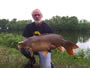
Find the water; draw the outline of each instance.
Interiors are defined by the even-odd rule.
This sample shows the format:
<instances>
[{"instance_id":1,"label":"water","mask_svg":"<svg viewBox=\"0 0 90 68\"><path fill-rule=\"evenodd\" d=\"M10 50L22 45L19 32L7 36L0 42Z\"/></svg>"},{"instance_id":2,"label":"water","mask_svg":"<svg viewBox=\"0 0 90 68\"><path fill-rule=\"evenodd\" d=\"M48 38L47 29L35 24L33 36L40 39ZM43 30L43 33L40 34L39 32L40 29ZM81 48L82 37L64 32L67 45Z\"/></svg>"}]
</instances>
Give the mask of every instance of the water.
<instances>
[{"instance_id":1,"label":"water","mask_svg":"<svg viewBox=\"0 0 90 68\"><path fill-rule=\"evenodd\" d=\"M88 33L76 33L78 32L75 33L71 32L73 33L68 33L64 32L59 34L63 36L65 40L67 40L71 41L75 43L79 46L80 49L85 49L90 48L90 34Z\"/></svg>"},{"instance_id":2,"label":"water","mask_svg":"<svg viewBox=\"0 0 90 68\"><path fill-rule=\"evenodd\" d=\"M78 41L77 44L81 49L85 49L90 48L90 37L86 42L82 42Z\"/></svg>"}]
</instances>

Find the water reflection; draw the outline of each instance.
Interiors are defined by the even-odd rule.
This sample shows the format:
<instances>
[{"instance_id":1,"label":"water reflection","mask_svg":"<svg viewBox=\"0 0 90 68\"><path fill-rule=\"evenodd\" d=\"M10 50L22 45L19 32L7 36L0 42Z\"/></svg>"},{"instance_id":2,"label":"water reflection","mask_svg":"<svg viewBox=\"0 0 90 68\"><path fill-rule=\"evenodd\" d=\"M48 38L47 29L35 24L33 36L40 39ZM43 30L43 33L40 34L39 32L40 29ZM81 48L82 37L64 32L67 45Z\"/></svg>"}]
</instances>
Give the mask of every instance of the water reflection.
<instances>
[{"instance_id":1,"label":"water reflection","mask_svg":"<svg viewBox=\"0 0 90 68\"><path fill-rule=\"evenodd\" d=\"M90 37L87 41L83 42L78 41L77 44L77 46L78 44L80 48L85 49L90 48Z\"/></svg>"},{"instance_id":2,"label":"water reflection","mask_svg":"<svg viewBox=\"0 0 90 68\"><path fill-rule=\"evenodd\" d=\"M81 48L85 49L90 48L90 44L89 46L90 42L90 34L88 33L84 33L72 32L67 33L69 32L61 32L60 34L67 40L71 41L75 43Z\"/></svg>"}]
</instances>

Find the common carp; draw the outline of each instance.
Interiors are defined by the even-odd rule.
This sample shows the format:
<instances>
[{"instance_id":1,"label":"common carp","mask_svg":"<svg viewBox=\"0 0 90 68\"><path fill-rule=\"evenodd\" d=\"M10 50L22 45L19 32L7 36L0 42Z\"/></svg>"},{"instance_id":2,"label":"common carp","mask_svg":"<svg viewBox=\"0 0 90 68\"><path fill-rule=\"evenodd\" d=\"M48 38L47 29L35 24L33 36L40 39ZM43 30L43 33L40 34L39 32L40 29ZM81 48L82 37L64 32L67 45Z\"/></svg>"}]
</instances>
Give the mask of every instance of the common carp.
<instances>
[{"instance_id":1,"label":"common carp","mask_svg":"<svg viewBox=\"0 0 90 68\"><path fill-rule=\"evenodd\" d=\"M44 34L46 35L34 36L30 37L26 40L22 41L18 43L18 48L28 48L30 52L31 56L33 56L33 52L41 51L43 56L46 56L48 52L48 50L52 49L53 45L54 46L60 50L61 51L62 51L62 47L64 47L67 52L70 56L73 56L74 55L73 50L74 49L78 48L78 46L72 42L70 41L64 40L64 39L61 35L57 34Z\"/></svg>"}]
</instances>

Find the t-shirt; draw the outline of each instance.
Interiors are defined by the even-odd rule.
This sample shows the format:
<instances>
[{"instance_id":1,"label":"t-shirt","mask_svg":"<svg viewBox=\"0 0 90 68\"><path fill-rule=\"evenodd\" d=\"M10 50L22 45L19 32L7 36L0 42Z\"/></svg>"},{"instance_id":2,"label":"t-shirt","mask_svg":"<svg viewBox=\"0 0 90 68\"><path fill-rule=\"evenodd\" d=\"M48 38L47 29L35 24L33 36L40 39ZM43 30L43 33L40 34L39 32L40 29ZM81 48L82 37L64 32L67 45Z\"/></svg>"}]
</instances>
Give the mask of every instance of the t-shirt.
<instances>
[{"instance_id":1,"label":"t-shirt","mask_svg":"<svg viewBox=\"0 0 90 68\"><path fill-rule=\"evenodd\" d=\"M35 32L39 32L41 34L49 33L53 33L53 32L50 26L43 21L40 25L36 25L34 22L30 24L29 24L26 26L24 31L23 34L24 37L29 37L33 36Z\"/></svg>"}]
</instances>

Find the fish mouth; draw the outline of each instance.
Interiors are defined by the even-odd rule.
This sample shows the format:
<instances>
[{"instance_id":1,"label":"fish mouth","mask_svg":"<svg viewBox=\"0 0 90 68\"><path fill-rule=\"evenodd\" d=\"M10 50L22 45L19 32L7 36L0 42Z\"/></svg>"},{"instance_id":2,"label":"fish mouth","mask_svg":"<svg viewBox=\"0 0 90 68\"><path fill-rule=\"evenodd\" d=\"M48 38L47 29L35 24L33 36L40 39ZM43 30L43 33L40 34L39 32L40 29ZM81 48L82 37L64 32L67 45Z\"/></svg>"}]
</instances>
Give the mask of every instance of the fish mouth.
<instances>
[{"instance_id":1,"label":"fish mouth","mask_svg":"<svg viewBox=\"0 0 90 68\"><path fill-rule=\"evenodd\" d=\"M18 49L23 48L24 42L22 41L20 42L18 42L18 46L16 47L20 48Z\"/></svg>"}]
</instances>

